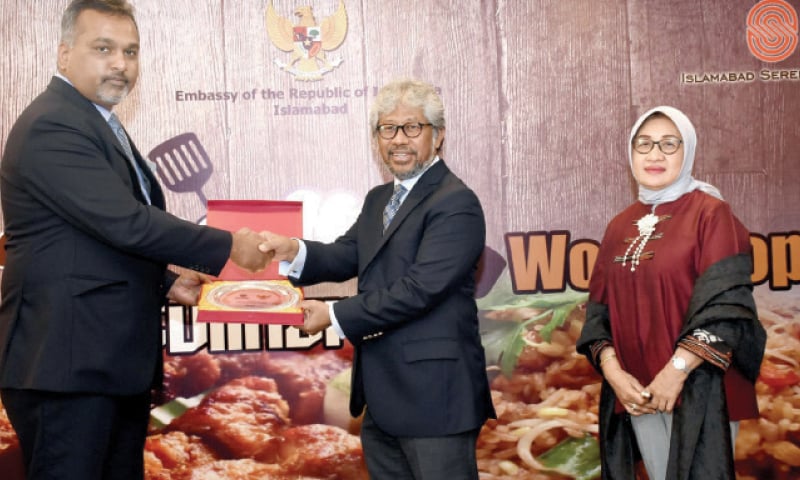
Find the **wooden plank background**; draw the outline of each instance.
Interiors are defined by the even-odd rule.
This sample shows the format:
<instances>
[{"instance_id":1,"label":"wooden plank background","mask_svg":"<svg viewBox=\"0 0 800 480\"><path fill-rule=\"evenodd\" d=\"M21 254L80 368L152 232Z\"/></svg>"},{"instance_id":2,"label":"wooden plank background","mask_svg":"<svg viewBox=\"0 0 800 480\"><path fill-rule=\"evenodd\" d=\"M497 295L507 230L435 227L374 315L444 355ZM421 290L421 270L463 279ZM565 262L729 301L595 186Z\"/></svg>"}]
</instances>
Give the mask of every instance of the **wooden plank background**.
<instances>
[{"instance_id":1,"label":"wooden plank background","mask_svg":"<svg viewBox=\"0 0 800 480\"><path fill-rule=\"evenodd\" d=\"M199 187L207 199L303 199L306 237L329 241L351 224L368 189L389 180L371 146L367 118L374 90L398 75L426 79L440 88L446 106L447 134L443 156L451 167L482 199L488 225L488 245L505 256L505 233L568 230L574 239L601 239L607 221L636 198L627 158L628 129L639 115L655 105L669 104L684 110L699 130L695 177L716 184L745 224L756 234L800 231L800 80L699 84L681 83L682 74L800 69L800 49L774 65L755 59L746 46L746 18L756 0L418 0L392 1L346 0L347 36L340 47L327 55L343 58L342 64L317 82L300 82L275 64L290 57L272 44L266 31L265 12L271 2L280 16L289 17L301 5L311 4L318 22L334 13L340 0L134 0L142 40L140 80L130 97L115 109L144 155L184 133L194 133L213 166L213 175ZM68 0L3 0L0 21L0 150L19 112L46 86L55 71L60 16ZM325 100L326 105L346 106L347 114L276 116L276 107L319 105L320 101L260 98L260 92L328 89L367 90L366 96ZM169 211L192 222L204 218L205 208L198 193L166 190ZM177 101L176 93L226 91L238 93L236 101ZM308 296L337 296L355 293L355 282L327 284L307 289ZM774 294L790 304L799 297L796 289ZM242 93L259 91L257 99L243 100ZM787 0L798 11L800 0Z\"/></svg>"},{"instance_id":2,"label":"wooden plank background","mask_svg":"<svg viewBox=\"0 0 800 480\"><path fill-rule=\"evenodd\" d=\"M373 90L396 76L418 76L442 88L448 124L444 156L450 165L481 197L487 216L490 246L503 252L505 232L570 230L573 238L600 238L609 218L636 198L628 167L626 142L630 125L640 113L657 104L670 104L684 110L697 126L699 139L695 176L717 185L752 232L797 231L800 218L800 169L797 164L800 82L784 81L695 85L680 83L681 72L757 71L763 68L798 69L800 51L777 65L760 62L747 50L745 19L754 1L686 0L564 0L559 2L511 0L410 0L403 2L345 1L349 28L342 46L328 55L343 57L341 65L318 82L299 82L274 63L289 57L270 42L264 19L269 0L214 0L135 1L142 41L141 74L136 90L116 109L143 154L181 133L194 132L210 158L215 173L201 188L206 198L263 199L307 198L308 229L326 222L327 228L307 235L327 239L348 226L366 190L388 179L370 145L367 116ZM60 14L67 1L6 0L0 26L0 139L4 141L17 114L45 87L55 69ZM347 115L274 115L275 105L313 105L309 100L241 100L244 91L337 88L353 90L366 87L371 91L367 97L329 100L328 105L347 104ZM195 222L205 211L198 194L166 191L171 212ZM177 91L231 91L240 94L236 101L176 101ZM318 0L312 3L317 21L333 15L339 0ZM289 18L302 1L274 0L275 11ZM339 198L338 209L324 206L329 198Z\"/></svg>"}]
</instances>

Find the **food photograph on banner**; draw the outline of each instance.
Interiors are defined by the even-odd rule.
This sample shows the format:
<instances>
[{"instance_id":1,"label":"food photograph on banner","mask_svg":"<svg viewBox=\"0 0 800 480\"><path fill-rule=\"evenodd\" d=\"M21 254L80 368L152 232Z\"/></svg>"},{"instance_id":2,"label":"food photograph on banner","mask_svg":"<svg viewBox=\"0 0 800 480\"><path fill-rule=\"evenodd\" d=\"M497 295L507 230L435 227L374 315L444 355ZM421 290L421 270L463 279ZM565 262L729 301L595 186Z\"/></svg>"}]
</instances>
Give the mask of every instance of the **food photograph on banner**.
<instances>
[{"instance_id":1,"label":"food photograph on banner","mask_svg":"<svg viewBox=\"0 0 800 480\"><path fill-rule=\"evenodd\" d=\"M757 319L767 335L755 389L757 416L740 420L732 451L737 480L800 479L800 162L800 61L798 0L529 0L409 0L401 3L360 0L132 0L140 40L137 88L114 109L163 189L168 212L190 222L235 231L242 228L331 243L357 222L367 192L394 179L381 160L368 116L379 88L400 77L430 82L444 101L447 134L439 155L480 200L486 224L485 248L475 273L475 300L495 416L482 425L475 449L480 480L585 480L601 478L601 391L604 378L579 345L593 307L589 288L611 220L643 198L633 159L642 142L632 143L636 120L656 106L671 106L686 115L696 133L692 178L714 187L746 231ZM358 295L357 279L296 287L274 262L255 274L230 263L206 285L196 307L166 304L162 316L163 383L153 391L144 458L146 480L227 479L369 479L360 438L363 416L353 418L349 411L354 345L331 327L312 335L303 332L302 300L334 302ZM0 46L0 140L5 146L15 120L52 79L61 17L70 0L6 2ZM681 219L656 211L651 231L637 223L614 265L634 275L626 259L643 259L638 268L646 269L652 251L702 237L701 219L672 239L658 232ZM0 404L0 469L5 480L25 479L19 443L4 408ZM670 146L663 139L643 146L666 154ZM643 462L635 462L636 479L648 479ZM7 238L2 235L0 257L5 265Z\"/></svg>"}]
</instances>

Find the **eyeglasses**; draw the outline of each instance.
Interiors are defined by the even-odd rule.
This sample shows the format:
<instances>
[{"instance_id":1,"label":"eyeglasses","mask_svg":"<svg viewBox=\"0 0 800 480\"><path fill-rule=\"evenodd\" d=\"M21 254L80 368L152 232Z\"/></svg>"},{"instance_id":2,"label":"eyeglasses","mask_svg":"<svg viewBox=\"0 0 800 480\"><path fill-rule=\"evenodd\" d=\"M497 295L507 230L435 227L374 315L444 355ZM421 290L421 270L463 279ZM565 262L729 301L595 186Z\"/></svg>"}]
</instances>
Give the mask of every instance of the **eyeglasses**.
<instances>
[{"instance_id":1,"label":"eyeglasses","mask_svg":"<svg viewBox=\"0 0 800 480\"><path fill-rule=\"evenodd\" d=\"M434 126L430 123L407 123L403 125L384 124L378 126L376 130L381 139L390 140L394 138L399 130L402 130L405 136L409 138L417 138L421 133L424 126Z\"/></svg>"},{"instance_id":2,"label":"eyeglasses","mask_svg":"<svg viewBox=\"0 0 800 480\"><path fill-rule=\"evenodd\" d=\"M642 136L634 139L632 147L635 151L641 154L646 154L652 151L655 145L658 145L661 152L668 155L675 153L683 142L679 137L671 136L663 137L660 141L655 141L648 137Z\"/></svg>"}]
</instances>

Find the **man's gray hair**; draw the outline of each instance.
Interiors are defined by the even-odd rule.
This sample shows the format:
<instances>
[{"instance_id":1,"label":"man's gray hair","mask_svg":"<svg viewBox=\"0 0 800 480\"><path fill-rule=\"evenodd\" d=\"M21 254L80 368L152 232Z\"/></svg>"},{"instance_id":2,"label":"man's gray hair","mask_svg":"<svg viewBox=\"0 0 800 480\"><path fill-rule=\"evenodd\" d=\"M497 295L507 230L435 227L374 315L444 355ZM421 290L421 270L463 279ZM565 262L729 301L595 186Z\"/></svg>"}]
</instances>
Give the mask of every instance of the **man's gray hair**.
<instances>
[{"instance_id":1,"label":"man's gray hair","mask_svg":"<svg viewBox=\"0 0 800 480\"><path fill-rule=\"evenodd\" d=\"M407 79L399 79L391 82L382 87L376 96L369 115L370 130L375 134L380 116L388 114L395 110L401 104L408 107L422 109L427 120L437 129L445 127L444 107L442 100L432 85L422 81Z\"/></svg>"}]
</instances>

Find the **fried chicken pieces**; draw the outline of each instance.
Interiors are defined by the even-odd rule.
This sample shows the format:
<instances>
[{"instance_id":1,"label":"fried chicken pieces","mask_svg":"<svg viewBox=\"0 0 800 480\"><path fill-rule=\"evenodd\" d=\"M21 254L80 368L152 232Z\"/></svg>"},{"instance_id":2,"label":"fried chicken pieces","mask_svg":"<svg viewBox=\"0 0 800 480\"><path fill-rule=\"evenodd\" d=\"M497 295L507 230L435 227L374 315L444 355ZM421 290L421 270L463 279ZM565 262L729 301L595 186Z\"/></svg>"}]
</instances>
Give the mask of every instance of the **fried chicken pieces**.
<instances>
[{"instance_id":1,"label":"fried chicken pieces","mask_svg":"<svg viewBox=\"0 0 800 480\"><path fill-rule=\"evenodd\" d=\"M289 412L289 405L281 396L274 380L261 377L244 377L230 382L210 392L197 407L191 408L169 425L168 429L179 431L202 438L207 444L227 457L244 458L251 458L268 463L277 462L278 447L282 440L282 432L290 425Z\"/></svg>"},{"instance_id":2,"label":"fried chicken pieces","mask_svg":"<svg viewBox=\"0 0 800 480\"><path fill-rule=\"evenodd\" d=\"M368 480L360 442L357 437L338 427L320 423L323 397L328 380L348 366L348 361L330 352L313 353L285 352L272 353L261 352L253 354L233 355L196 354L189 357L173 357L165 359L165 398L197 395L196 389L213 385L197 406L190 408L160 431L155 431L148 437L145 452L146 480L180 480L203 479L248 480L260 479L271 480ZM200 371L202 378L192 379Z\"/></svg>"}]
</instances>

